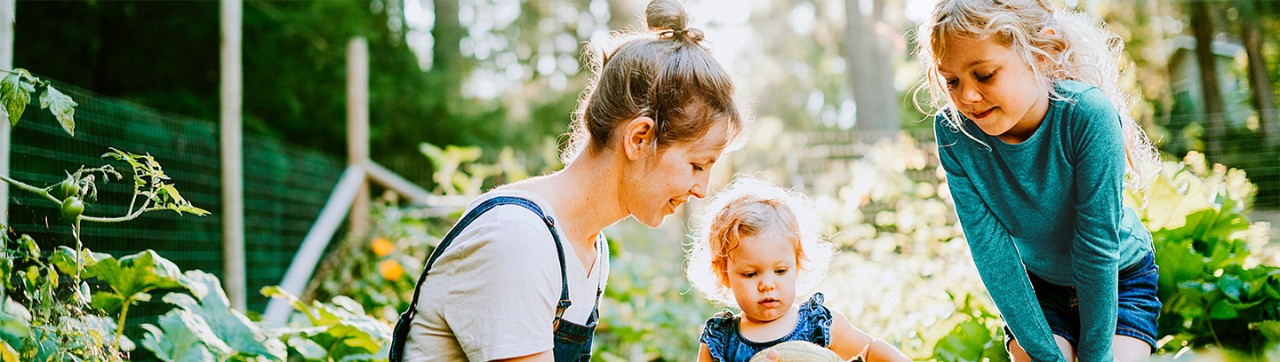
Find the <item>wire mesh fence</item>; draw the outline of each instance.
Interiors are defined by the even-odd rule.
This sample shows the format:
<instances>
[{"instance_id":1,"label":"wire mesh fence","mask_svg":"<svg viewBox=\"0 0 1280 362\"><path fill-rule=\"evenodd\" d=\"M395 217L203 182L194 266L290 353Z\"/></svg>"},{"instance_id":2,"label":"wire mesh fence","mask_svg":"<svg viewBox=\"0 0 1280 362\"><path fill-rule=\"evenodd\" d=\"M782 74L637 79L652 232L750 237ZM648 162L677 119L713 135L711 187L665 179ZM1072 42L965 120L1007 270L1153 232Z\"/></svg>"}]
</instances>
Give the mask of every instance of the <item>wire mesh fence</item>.
<instances>
[{"instance_id":1,"label":"wire mesh fence","mask_svg":"<svg viewBox=\"0 0 1280 362\"><path fill-rule=\"evenodd\" d=\"M82 223L82 240L87 248L119 257L152 248L185 270L202 269L219 277L223 276L220 160L217 123L178 115L95 94L69 85L54 84L77 102L75 137L66 135L49 113L31 106L11 135L11 177L39 187L61 181L67 172L73 172L81 166L113 165L126 179L101 182L97 200L89 203L85 214L115 216L127 214L133 189L127 164L99 158L111 148L155 157L182 195L196 206L213 212L208 216L179 215L171 212L151 212L135 220L118 223ZM244 142L245 246L249 311L261 312L268 300L257 292L262 287L278 284L299 245L325 203L343 168L342 161L318 151L296 148L262 135L245 133ZM69 222L60 219L58 206L10 187L9 218L13 231L32 235L46 251L61 245L74 245ZM146 319L148 311L139 311L136 315Z\"/></svg>"}]
</instances>

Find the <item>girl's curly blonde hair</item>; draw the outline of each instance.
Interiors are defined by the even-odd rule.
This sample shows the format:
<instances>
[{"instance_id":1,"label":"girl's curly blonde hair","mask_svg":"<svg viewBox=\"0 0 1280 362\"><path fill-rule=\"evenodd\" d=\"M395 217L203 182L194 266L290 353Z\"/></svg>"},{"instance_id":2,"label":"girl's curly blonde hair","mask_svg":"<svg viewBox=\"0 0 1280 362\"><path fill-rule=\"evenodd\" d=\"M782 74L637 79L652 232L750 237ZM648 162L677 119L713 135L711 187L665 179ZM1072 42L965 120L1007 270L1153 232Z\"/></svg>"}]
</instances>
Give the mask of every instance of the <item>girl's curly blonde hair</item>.
<instances>
[{"instance_id":1,"label":"girl's curly blonde hair","mask_svg":"<svg viewBox=\"0 0 1280 362\"><path fill-rule=\"evenodd\" d=\"M736 304L727 279L727 262L732 252L739 247L744 238L766 234L789 239L795 251L798 271L797 294L804 295L813 289L824 277L834 251L833 245L819 234L818 219L812 207L804 196L767 182L752 178L739 178L714 196L696 224L693 245L687 256L686 274L692 285L710 300L728 305Z\"/></svg>"}]
</instances>

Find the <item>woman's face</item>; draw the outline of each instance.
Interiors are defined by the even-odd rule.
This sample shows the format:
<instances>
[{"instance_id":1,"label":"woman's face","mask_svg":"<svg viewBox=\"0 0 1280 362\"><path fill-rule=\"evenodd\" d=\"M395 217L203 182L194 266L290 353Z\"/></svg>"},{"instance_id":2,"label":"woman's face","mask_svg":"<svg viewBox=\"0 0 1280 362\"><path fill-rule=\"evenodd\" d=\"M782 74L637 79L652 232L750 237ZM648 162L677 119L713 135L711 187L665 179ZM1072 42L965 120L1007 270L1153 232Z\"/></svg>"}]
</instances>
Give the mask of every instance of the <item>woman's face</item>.
<instances>
[{"instance_id":1,"label":"woman's face","mask_svg":"<svg viewBox=\"0 0 1280 362\"><path fill-rule=\"evenodd\" d=\"M726 146L726 135L728 128L724 122L717 122L698 140L670 146L662 152L634 161L622 189L624 207L636 219L647 226L658 227L664 219L691 198L705 197L712 168L721 156Z\"/></svg>"},{"instance_id":2,"label":"woman's face","mask_svg":"<svg viewBox=\"0 0 1280 362\"><path fill-rule=\"evenodd\" d=\"M797 272L797 259L792 241L776 232L771 232L767 232L743 238L739 246L730 252L726 266L727 280L738 305L743 311L744 317L754 322L764 323L780 318L791 308L796 296Z\"/></svg>"}]
</instances>

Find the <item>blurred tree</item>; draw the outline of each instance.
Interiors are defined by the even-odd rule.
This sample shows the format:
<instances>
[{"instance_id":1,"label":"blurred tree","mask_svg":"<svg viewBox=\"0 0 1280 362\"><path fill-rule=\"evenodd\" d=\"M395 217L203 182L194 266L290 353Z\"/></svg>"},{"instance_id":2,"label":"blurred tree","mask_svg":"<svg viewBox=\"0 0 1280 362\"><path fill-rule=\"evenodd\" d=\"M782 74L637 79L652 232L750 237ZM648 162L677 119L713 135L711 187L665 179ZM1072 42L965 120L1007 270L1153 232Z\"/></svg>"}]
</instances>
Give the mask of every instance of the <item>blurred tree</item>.
<instances>
[{"instance_id":1,"label":"blurred tree","mask_svg":"<svg viewBox=\"0 0 1280 362\"><path fill-rule=\"evenodd\" d=\"M1270 77L1267 72L1265 60L1262 49L1263 37L1259 22L1255 0L1236 0L1236 6L1239 16L1239 27L1241 39L1247 54L1248 64L1249 83L1253 98L1253 104L1259 116L1260 126L1264 140L1280 140L1280 121L1277 117L1273 89Z\"/></svg>"},{"instance_id":2,"label":"blurred tree","mask_svg":"<svg viewBox=\"0 0 1280 362\"><path fill-rule=\"evenodd\" d=\"M345 137L345 45L348 38L359 35L369 38L372 157L377 161L421 184L431 184L428 162L418 151L418 143L478 145L488 148L514 147L531 169L546 167L540 152L547 138L565 132L583 76L577 59L582 41L608 31L603 25L610 17L610 3L604 0L371 0L289 2L250 0L244 4L244 127L343 157ZM70 1L62 2L19 2L17 8L15 63L45 77L167 111L216 122L218 115L218 22L215 2ZM414 51L421 40L417 30L429 39L418 55ZM413 15L429 19L408 19L406 8L424 9ZM72 22L25 21L21 19L77 19Z\"/></svg>"},{"instance_id":3,"label":"blurred tree","mask_svg":"<svg viewBox=\"0 0 1280 362\"><path fill-rule=\"evenodd\" d=\"M892 137L899 129L897 93L894 89L893 74L889 57L888 41L880 31L880 23L885 20L885 8L887 0L871 0L869 12L859 5L869 2L860 0L844 0L846 20L842 53L848 69L847 75L849 86L852 90L856 117L854 128L863 140L870 142L881 138Z\"/></svg>"},{"instance_id":4,"label":"blurred tree","mask_svg":"<svg viewBox=\"0 0 1280 362\"><path fill-rule=\"evenodd\" d=\"M218 14L217 2L126 2L104 1L82 2L23 2L16 3L14 64L51 79L68 83L104 94L146 104L164 104L163 109L207 119L216 119L218 92L218 18L209 14ZM40 21L45 19L64 19L60 21Z\"/></svg>"},{"instance_id":5,"label":"blurred tree","mask_svg":"<svg viewBox=\"0 0 1280 362\"><path fill-rule=\"evenodd\" d=\"M1204 106L1203 110L1206 134L1207 153L1212 156L1221 155L1223 138L1226 133L1225 108L1218 83L1216 67L1216 59L1212 48L1214 29L1206 1L1187 1L1188 12L1191 19L1191 26L1195 41L1195 52L1202 89L1203 102Z\"/></svg>"}]
</instances>

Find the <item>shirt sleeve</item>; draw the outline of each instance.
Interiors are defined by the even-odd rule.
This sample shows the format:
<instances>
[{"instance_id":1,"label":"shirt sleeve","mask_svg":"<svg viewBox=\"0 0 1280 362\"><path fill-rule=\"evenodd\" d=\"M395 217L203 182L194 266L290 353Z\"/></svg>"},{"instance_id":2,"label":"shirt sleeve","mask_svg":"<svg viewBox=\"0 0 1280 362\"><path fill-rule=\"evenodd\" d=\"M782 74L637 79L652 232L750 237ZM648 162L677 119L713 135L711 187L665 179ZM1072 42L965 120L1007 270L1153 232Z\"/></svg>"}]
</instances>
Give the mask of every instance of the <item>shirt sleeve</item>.
<instances>
[{"instance_id":1,"label":"shirt sleeve","mask_svg":"<svg viewBox=\"0 0 1280 362\"><path fill-rule=\"evenodd\" d=\"M562 288L560 268L554 241L548 228L533 214L517 206L501 206L491 211L468 227L467 235L473 240L459 246L458 257L449 267L455 276L450 281L447 300L450 305L444 308L443 317L469 360L483 361L523 356L553 349L553 324L556 304Z\"/></svg>"},{"instance_id":2,"label":"shirt sleeve","mask_svg":"<svg viewBox=\"0 0 1280 362\"><path fill-rule=\"evenodd\" d=\"M1052 336L1012 236L1001 222L997 220L955 156L951 147L957 142L968 142L965 136L951 137L955 134L939 119L935 125L940 159L957 213L976 267L983 282L1001 315L1023 349L1036 361L1065 361Z\"/></svg>"},{"instance_id":3,"label":"shirt sleeve","mask_svg":"<svg viewBox=\"0 0 1280 362\"><path fill-rule=\"evenodd\" d=\"M1071 152L1074 156L1075 207L1077 216L1074 241L1072 247L1072 267L1079 303L1081 330L1078 352L1081 361L1108 360L1112 358L1112 342L1116 329L1118 306L1119 231L1123 208L1123 182L1126 160L1121 119L1101 90L1093 89L1084 93L1076 105L1070 121L1073 143Z\"/></svg>"}]
</instances>

